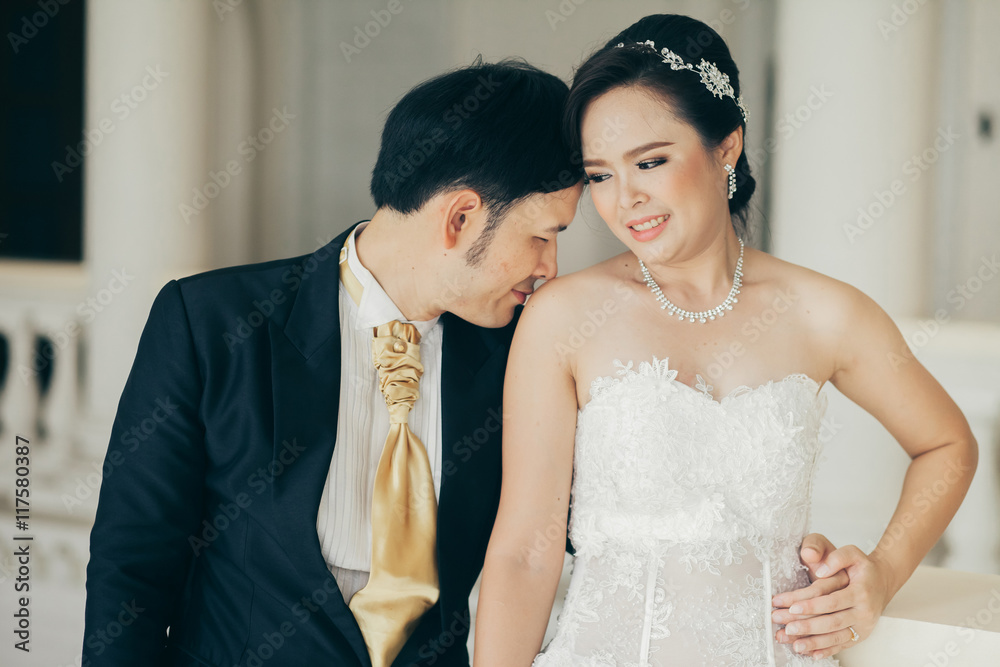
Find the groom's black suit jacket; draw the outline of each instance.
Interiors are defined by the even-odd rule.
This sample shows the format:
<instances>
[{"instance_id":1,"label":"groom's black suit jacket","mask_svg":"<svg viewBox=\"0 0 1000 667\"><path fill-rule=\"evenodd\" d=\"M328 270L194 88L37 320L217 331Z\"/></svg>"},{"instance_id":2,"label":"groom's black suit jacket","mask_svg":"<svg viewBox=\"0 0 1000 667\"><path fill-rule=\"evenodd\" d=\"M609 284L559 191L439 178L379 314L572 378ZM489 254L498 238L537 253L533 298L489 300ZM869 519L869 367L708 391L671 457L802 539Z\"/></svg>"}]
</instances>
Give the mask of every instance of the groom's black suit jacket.
<instances>
[{"instance_id":1,"label":"groom's black suit jacket","mask_svg":"<svg viewBox=\"0 0 1000 667\"><path fill-rule=\"evenodd\" d=\"M83 666L211 665L221 667L271 665L371 665L362 635L322 557L316 526L317 510L336 441L339 392L352 390L340 384L340 332L338 255L347 231L311 255L203 273L168 283L155 299L117 412L107 456L88 568ZM438 514L437 551L440 575L440 601L426 613L394 665L468 665L469 594L482 565L499 498L502 381L514 322L502 329L482 329L447 313L442 316L442 476Z\"/></svg>"}]
</instances>

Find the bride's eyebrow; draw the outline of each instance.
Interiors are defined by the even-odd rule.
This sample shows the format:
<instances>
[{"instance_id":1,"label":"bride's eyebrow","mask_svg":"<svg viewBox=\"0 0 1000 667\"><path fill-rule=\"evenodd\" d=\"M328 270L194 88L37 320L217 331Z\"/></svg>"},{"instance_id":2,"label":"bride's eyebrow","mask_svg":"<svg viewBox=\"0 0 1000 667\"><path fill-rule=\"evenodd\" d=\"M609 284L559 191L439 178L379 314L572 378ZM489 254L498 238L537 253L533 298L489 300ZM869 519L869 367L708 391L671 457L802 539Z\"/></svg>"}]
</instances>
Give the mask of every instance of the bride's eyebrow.
<instances>
[{"instance_id":1,"label":"bride's eyebrow","mask_svg":"<svg viewBox=\"0 0 1000 667\"><path fill-rule=\"evenodd\" d=\"M674 144L674 142L669 142L664 141L660 142L652 142L639 146L628 151L624 155L624 157L629 160L633 159L646 152L654 149L669 146Z\"/></svg>"},{"instance_id":2,"label":"bride's eyebrow","mask_svg":"<svg viewBox=\"0 0 1000 667\"><path fill-rule=\"evenodd\" d=\"M670 146L676 142L670 142L662 141L660 142L650 142L639 146L629 150L624 153L625 160L630 160L650 150ZM606 166L607 162L601 159L583 159L583 167L594 166Z\"/></svg>"}]
</instances>

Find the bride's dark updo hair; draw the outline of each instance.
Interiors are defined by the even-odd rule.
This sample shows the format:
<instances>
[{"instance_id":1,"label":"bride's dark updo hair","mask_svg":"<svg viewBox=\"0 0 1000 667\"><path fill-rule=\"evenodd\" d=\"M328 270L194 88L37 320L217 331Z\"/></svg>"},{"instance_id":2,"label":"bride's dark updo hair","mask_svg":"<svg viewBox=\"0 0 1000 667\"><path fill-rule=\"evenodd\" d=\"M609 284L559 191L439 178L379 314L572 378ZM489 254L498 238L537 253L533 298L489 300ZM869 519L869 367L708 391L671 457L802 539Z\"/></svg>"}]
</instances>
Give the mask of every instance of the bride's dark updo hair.
<instances>
[{"instance_id":1,"label":"bride's dark updo hair","mask_svg":"<svg viewBox=\"0 0 1000 667\"><path fill-rule=\"evenodd\" d=\"M745 141L746 128L742 113L733 99L715 97L702 82L699 73L686 70L674 70L649 48L617 48L618 44L635 47L637 42L654 41L657 50L667 48L679 55L685 62L697 66L702 59L714 64L728 77L737 99L740 95L739 71L722 37L706 24L686 16L663 14L646 16L620 33L584 62L576 72L565 110L564 125L567 140L579 156L581 149L581 121L588 105L603 94L620 87L640 86L663 97L670 105L677 117L693 127L699 135L706 150L713 150L738 127L743 126ZM745 238L749 203L756 187L744 149L735 165L737 190L728 204L737 236Z\"/></svg>"}]
</instances>

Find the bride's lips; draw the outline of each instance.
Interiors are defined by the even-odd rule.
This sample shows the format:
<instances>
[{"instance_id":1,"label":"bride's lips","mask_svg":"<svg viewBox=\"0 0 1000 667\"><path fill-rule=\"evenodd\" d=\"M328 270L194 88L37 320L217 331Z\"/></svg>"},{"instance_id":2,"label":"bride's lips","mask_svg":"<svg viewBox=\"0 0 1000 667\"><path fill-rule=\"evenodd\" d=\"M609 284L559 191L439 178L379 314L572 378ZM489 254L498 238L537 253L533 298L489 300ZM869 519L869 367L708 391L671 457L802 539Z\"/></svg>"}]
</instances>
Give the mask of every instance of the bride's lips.
<instances>
[{"instance_id":1,"label":"bride's lips","mask_svg":"<svg viewBox=\"0 0 1000 667\"><path fill-rule=\"evenodd\" d=\"M526 302L527 298L532 292L523 292L512 288L511 292L522 306Z\"/></svg>"},{"instance_id":2,"label":"bride's lips","mask_svg":"<svg viewBox=\"0 0 1000 667\"><path fill-rule=\"evenodd\" d=\"M665 228L670 216L669 214L662 215L653 215L628 222L629 230L635 240L642 242L647 242L656 238Z\"/></svg>"}]
</instances>

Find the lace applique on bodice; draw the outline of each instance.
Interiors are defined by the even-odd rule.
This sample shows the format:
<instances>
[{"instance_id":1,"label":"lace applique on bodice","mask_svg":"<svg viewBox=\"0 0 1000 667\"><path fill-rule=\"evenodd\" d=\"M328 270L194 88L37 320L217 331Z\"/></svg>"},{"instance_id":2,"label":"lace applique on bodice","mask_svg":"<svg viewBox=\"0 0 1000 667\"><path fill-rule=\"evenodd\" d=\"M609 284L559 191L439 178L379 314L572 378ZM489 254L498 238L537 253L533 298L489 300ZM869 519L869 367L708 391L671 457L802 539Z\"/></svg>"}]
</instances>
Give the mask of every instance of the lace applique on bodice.
<instances>
[{"instance_id":1,"label":"lace applique on bodice","mask_svg":"<svg viewBox=\"0 0 1000 667\"><path fill-rule=\"evenodd\" d=\"M779 626L771 623L771 595L808 585L808 576L798 557L799 544L807 531L812 477L821 446L819 433L827 398L809 376L797 373L755 388L740 387L717 401L700 375L696 388L677 381L666 359L638 365L616 363L619 377L595 379L591 386L591 401L578 413L570 533L577 554L556 637L535 660L536 667L659 667L674 665L688 667L837 666L837 659L814 661L773 640Z\"/></svg>"}]
</instances>

